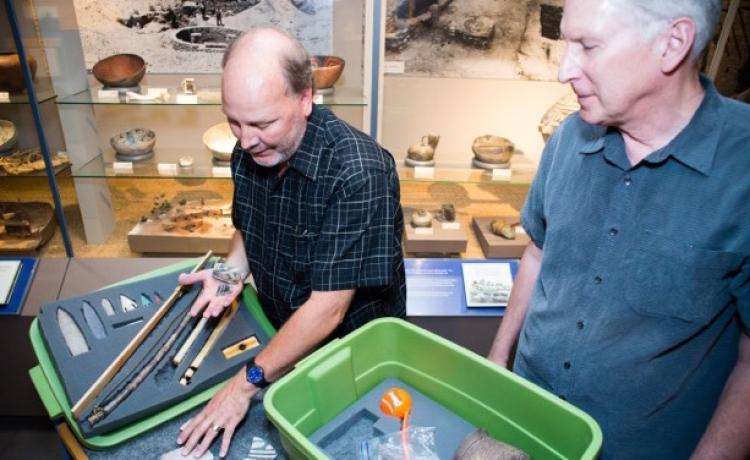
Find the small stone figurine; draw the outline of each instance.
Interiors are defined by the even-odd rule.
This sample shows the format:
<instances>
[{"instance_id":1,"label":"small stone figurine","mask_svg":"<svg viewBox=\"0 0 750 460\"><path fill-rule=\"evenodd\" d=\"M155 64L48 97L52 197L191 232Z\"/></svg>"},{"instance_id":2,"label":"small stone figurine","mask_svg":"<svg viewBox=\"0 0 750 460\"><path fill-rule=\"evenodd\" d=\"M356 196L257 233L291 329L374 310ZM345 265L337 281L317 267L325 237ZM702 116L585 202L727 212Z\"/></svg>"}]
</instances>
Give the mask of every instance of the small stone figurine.
<instances>
[{"instance_id":1,"label":"small stone figurine","mask_svg":"<svg viewBox=\"0 0 750 460\"><path fill-rule=\"evenodd\" d=\"M508 222L504 220L499 219L491 221L490 225L490 229L492 233L505 239L510 240L515 240L516 236L516 230L515 228L517 224Z\"/></svg>"}]
</instances>

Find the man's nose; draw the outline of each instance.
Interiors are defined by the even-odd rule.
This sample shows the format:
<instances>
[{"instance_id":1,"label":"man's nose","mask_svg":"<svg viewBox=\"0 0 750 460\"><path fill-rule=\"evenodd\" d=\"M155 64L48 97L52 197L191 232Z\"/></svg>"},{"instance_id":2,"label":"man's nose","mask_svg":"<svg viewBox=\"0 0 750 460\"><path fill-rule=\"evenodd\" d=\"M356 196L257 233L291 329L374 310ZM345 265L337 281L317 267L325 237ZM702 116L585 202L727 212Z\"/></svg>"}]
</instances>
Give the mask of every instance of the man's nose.
<instances>
[{"instance_id":1,"label":"man's nose","mask_svg":"<svg viewBox=\"0 0 750 460\"><path fill-rule=\"evenodd\" d=\"M241 147L245 150L249 150L259 144L259 140L257 131L255 128L247 126L242 126L240 134L240 143Z\"/></svg>"},{"instance_id":2,"label":"man's nose","mask_svg":"<svg viewBox=\"0 0 750 460\"><path fill-rule=\"evenodd\" d=\"M566 46L558 71L558 80L562 83L569 83L580 76L580 57L569 42Z\"/></svg>"}]
</instances>

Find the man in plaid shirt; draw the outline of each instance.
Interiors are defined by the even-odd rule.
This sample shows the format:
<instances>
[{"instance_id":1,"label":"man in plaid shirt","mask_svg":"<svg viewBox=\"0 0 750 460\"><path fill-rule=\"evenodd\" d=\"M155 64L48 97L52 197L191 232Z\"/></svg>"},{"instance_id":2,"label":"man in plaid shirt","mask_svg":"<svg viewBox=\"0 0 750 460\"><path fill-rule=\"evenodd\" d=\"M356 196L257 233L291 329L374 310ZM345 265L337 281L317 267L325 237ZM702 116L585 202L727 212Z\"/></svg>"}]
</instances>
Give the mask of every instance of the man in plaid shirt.
<instances>
[{"instance_id":1,"label":"man in plaid shirt","mask_svg":"<svg viewBox=\"0 0 750 460\"><path fill-rule=\"evenodd\" d=\"M373 319L386 316L405 317L406 290L401 241L403 222L395 163L391 155L369 137L340 120L326 108L312 105L312 73L309 56L299 42L284 32L270 28L259 28L246 33L231 46L224 58L222 88L224 112L238 142L230 162L234 181L233 222L237 229L226 263L221 269L181 276L180 283L203 282L203 295L195 304L191 313L217 317L243 289L240 280L252 273L263 309L279 332L247 366L241 370L181 432L177 441L185 446L182 453L202 455L222 430L221 456L226 456L234 430L248 410L252 395L269 383L276 380L313 349L330 338L346 334Z\"/></svg>"}]
</instances>

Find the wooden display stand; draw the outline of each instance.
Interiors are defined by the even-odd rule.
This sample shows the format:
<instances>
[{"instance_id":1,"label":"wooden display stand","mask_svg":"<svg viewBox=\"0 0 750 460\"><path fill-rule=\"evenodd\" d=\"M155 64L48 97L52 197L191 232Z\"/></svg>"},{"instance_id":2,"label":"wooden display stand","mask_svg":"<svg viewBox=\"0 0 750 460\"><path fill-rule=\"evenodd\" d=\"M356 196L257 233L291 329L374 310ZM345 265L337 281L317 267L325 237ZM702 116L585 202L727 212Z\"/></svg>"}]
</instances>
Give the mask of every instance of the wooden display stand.
<instances>
[{"instance_id":1,"label":"wooden display stand","mask_svg":"<svg viewBox=\"0 0 750 460\"><path fill-rule=\"evenodd\" d=\"M494 234L490 228L490 223L494 220L500 219L516 222L519 218L517 214L513 215L486 217L476 217L472 219L472 224L476 232L477 238L483 250L485 257L490 258L520 258L531 239L527 235L518 225L515 239L511 240L506 239Z\"/></svg>"},{"instance_id":2,"label":"wooden display stand","mask_svg":"<svg viewBox=\"0 0 750 460\"><path fill-rule=\"evenodd\" d=\"M467 251L468 238L460 223L456 222L444 223L437 219L433 218L431 227L423 228L416 228L411 225L411 213L415 211L414 209L404 209L405 228L404 235L404 249L406 253L429 254L455 254Z\"/></svg>"}]
</instances>

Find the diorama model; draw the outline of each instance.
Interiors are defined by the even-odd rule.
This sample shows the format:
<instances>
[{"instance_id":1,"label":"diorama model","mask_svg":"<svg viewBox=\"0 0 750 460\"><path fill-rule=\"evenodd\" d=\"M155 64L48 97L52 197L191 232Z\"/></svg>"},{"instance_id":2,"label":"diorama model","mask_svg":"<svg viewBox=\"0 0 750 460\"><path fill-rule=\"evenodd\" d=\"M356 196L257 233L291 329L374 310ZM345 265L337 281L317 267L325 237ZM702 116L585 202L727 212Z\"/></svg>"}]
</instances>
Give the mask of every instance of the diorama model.
<instances>
[{"instance_id":1,"label":"diorama model","mask_svg":"<svg viewBox=\"0 0 750 460\"><path fill-rule=\"evenodd\" d=\"M192 200L182 199L172 202L163 193L153 199L153 205L148 215L144 215L128 234L129 247L135 252L184 253L201 253L204 249L222 253L227 253L232 235L235 229L231 221L231 205L222 199L204 199Z\"/></svg>"}]
</instances>

